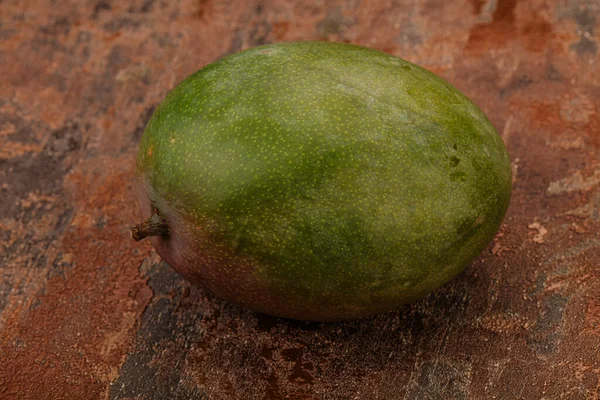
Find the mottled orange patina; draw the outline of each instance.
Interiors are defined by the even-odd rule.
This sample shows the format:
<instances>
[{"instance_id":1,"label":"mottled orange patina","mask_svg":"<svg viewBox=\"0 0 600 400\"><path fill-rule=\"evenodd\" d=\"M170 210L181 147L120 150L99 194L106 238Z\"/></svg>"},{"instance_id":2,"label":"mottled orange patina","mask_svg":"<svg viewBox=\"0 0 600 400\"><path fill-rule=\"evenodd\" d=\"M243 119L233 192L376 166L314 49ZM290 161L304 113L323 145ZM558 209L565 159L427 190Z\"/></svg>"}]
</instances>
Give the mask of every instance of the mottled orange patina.
<instances>
[{"instance_id":1,"label":"mottled orange patina","mask_svg":"<svg viewBox=\"0 0 600 400\"><path fill-rule=\"evenodd\" d=\"M282 0L237 2L200 1L6 1L1 2L0 84L0 398L5 399L346 399L437 398L460 399L598 399L600 395L600 129L599 2L587 0L440 0L295 2ZM158 259L148 243L141 246L129 238L129 224L139 218L132 182L136 150L147 119L168 90L193 71L229 53L264 43L317 39L350 42L376 48L420 64L445 78L474 100L490 118L510 149L514 176L513 198L503 228L489 248L465 273L425 299L396 312L347 323L305 324L254 314L218 300L187 283Z\"/></svg>"}]
</instances>

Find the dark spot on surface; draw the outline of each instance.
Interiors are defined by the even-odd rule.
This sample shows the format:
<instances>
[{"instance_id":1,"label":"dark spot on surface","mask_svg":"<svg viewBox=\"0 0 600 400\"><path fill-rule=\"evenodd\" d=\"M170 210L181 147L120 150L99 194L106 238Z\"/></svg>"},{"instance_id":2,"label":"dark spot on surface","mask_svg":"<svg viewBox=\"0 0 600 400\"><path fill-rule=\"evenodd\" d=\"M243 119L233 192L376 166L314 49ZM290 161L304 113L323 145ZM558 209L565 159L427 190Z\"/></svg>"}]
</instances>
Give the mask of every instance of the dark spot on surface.
<instances>
[{"instance_id":1,"label":"dark spot on surface","mask_svg":"<svg viewBox=\"0 0 600 400\"><path fill-rule=\"evenodd\" d=\"M6 307L9 297L11 291L14 286L14 275L5 273L0 276L0 316ZM3 261L4 256L0 252L0 265L4 265L4 259Z\"/></svg>"},{"instance_id":2,"label":"dark spot on surface","mask_svg":"<svg viewBox=\"0 0 600 400\"><path fill-rule=\"evenodd\" d=\"M543 300L537 317L535 326L527 340L527 345L540 354L547 355L556 352L563 335L562 329L564 313L566 306L568 302L568 298L558 293L554 293Z\"/></svg>"},{"instance_id":3,"label":"dark spot on surface","mask_svg":"<svg viewBox=\"0 0 600 400\"><path fill-rule=\"evenodd\" d=\"M257 323L257 329L262 332L269 332L279 324L280 318L260 313L256 313Z\"/></svg>"},{"instance_id":4,"label":"dark spot on surface","mask_svg":"<svg viewBox=\"0 0 600 400\"><path fill-rule=\"evenodd\" d=\"M71 152L81 148L83 135L79 126L77 123L69 121L61 128L52 132L50 139L47 144L45 150L50 155L56 157L63 157Z\"/></svg>"},{"instance_id":5,"label":"dark spot on surface","mask_svg":"<svg viewBox=\"0 0 600 400\"><path fill-rule=\"evenodd\" d=\"M239 236L234 239L233 246L234 250L239 254L243 254L247 249L252 248L252 241L246 237L243 236Z\"/></svg>"},{"instance_id":6,"label":"dark spot on surface","mask_svg":"<svg viewBox=\"0 0 600 400\"><path fill-rule=\"evenodd\" d=\"M297 329L304 331L314 331L319 329L322 323L318 322L305 321L295 320L285 320L290 328Z\"/></svg>"},{"instance_id":7,"label":"dark spot on surface","mask_svg":"<svg viewBox=\"0 0 600 400\"><path fill-rule=\"evenodd\" d=\"M355 19L350 17L345 17L342 13L340 7L335 7L327 10L326 17L317 24L316 28L318 36L324 39L327 39L329 35L336 35L343 37L344 32L355 23Z\"/></svg>"},{"instance_id":8,"label":"dark spot on surface","mask_svg":"<svg viewBox=\"0 0 600 400\"><path fill-rule=\"evenodd\" d=\"M76 52L75 57L77 57L82 64L89 59L90 55L90 44L92 37L92 33L88 31L82 31L78 33L75 46Z\"/></svg>"},{"instance_id":9,"label":"dark spot on surface","mask_svg":"<svg viewBox=\"0 0 600 400\"><path fill-rule=\"evenodd\" d=\"M110 11L112 8L110 1L106 0L99 0L94 6L91 18L96 19L101 12L104 11Z\"/></svg>"},{"instance_id":10,"label":"dark spot on surface","mask_svg":"<svg viewBox=\"0 0 600 400\"><path fill-rule=\"evenodd\" d=\"M133 138L136 143L139 142L147 125L155 110L156 106L153 105L146 108L142 113L138 124L133 133Z\"/></svg>"},{"instance_id":11,"label":"dark spot on surface","mask_svg":"<svg viewBox=\"0 0 600 400\"><path fill-rule=\"evenodd\" d=\"M500 89L500 96L503 97L515 91L526 88L531 85L535 81L526 75L522 75L509 82L505 87Z\"/></svg>"},{"instance_id":12,"label":"dark spot on surface","mask_svg":"<svg viewBox=\"0 0 600 400\"><path fill-rule=\"evenodd\" d=\"M122 68L126 67L129 63L130 58L128 54L129 50L122 46L114 46L110 52L107 57L107 67L105 72L105 76L113 78Z\"/></svg>"},{"instance_id":13,"label":"dark spot on surface","mask_svg":"<svg viewBox=\"0 0 600 400\"><path fill-rule=\"evenodd\" d=\"M228 50L225 54L225 55L232 54L239 52L242 48L243 44L243 31L240 29L236 29L236 30L233 35L233 38L230 45Z\"/></svg>"},{"instance_id":14,"label":"dark spot on surface","mask_svg":"<svg viewBox=\"0 0 600 400\"><path fill-rule=\"evenodd\" d=\"M68 17L64 16L61 16L52 21L51 23L40 28L40 32L46 35L67 35L70 31L71 23Z\"/></svg>"},{"instance_id":15,"label":"dark spot on surface","mask_svg":"<svg viewBox=\"0 0 600 400\"><path fill-rule=\"evenodd\" d=\"M62 207L62 211L57 218L52 230L52 235L58 236L64 233L68 227L73 215L73 209L69 206Z\"/></svg>"},{"instance_id":16,"label":"dark spot on surface","mask_svg":"<svg viewBox=\"0 0 600 400\"><path fill-rule=\"evenodd\" d=\"M107 224L108 223L108 219L104 215L95 220L94 225L95 227L99 229L103 229Z\"/></svg>"},{"instance_id":17,"label":"dark spot on surface","mask_svg":"<svg viewBox=\"0 0 600 400\"><path fill-rule=\"evenodd\" d=\"M20 164L12 164L9 171L8 178L11 183L11 190L0 196L0 217L17 217L21 225L27 228L15 240L8 242L7 238L0 245L0 267L12 263L14 255L27 254L26 262L22 259L16 263L21 270L35 269L39 273L47 268L51 271L57 267L69 267L67 261L54 265L54 261L48 259L50 246L57 242L67 228L73 214L73 209L67 202L62 194L62 177L64 173L64 169L48 163L48 156L39 155L32 158L30 163ZM25 293L27 281L21 280L10 289L14 293ZM50 220L46 222L44 232L37 231L41 221L49 216ZM42 177L40 180L32 179L32 175ZM42 172L34 168L43 166ZM4 178L0 173L0 184ZM41 195L53 196L47 199ZM4 164L0 161L0 170ZM27 198L31 194L35 195L31 198ZM1 280L6 282L5 277ZM0 303L0 313L2 307Z\"/></svg>"},{"instance_id":18,"label":"dark spot on surface","mask_svg":"<svg viewBox=\"0 0 600 400\"><path fill-rule=\"evenodd\" d=\"M210 15L212 8L212 0L198 0L197 4L198 4L197 10L196 11L192 16L197 19L202 20L206 20Z\"/></svg>"},{"instance_id":19,"label":"dark spot on surface","mask_svg":"<svg viewBox=\"0 0 600 400\"><path fill-rule=\"evenodd\" d=\"M182 279L166 262L163 261L152 265L149 270L145 271L143 275L149 278L149 285L152 289L155 295L161 294L173 296L177 291L180 295L183 291L183 287L187 286Z\"/></svg>"},{"instance_id":20,"label":"dark spot on surface","mask_svg":"<svg viewBox=\"0 0 600 400\"><path fill-rule=\"evenodd\" d=\"M303 363L300 358L295 364L289 379L290 382L297 382L305 384L311 384L314 379L312 375L308 372L314 370L314 366L312 362L308 361Z\"/></svg>"},{"instance_id":21,"label":"dark spot on surface","mask_svg":"<svg viewBox=\"0 0 600 400\"><path fill-rule=\"evenodd\" d=\"M260 21L259 23L255 24L250 32L249 37L250 46L253 47L263 45L269 43L268 36L271 31L271 26L269 22L265 21Z\"/></svg>"},{"instance_id":22,"label":"dark spot on surface","mask_svg":"<svg viewBox=\"0 0 600 400\"><path fill-rule=\"evenodd\" d=\"M273 348L270 347L263 344L261 352L261 356L266 360L271 361L273 358Z\"/></svg>"},{"instance_id":23,"label":"dark spot on surface","mask_svg":"<svg viewBox=\"0 0 600 400\"><path fill-rule=\"evenodd\" d=\"M139 12L143 13L147 13L148 12L152 9L153 5L155 2L155 0L145 0L139 10Z\"/></svg>"},{"instance_id":24,"label":"dark spot on surface","mask_svg":"<svg viewBox=\"0 0 600 400\"><path fill-rule=\"evenodd\" d=\"M265 377L266 383L265 395L264 400L277 400L281 399L281 393L277 376L274 370L270 374Z\"/></svg>"},{"instance_id":25,"label":"dark spot on surface","mask_svg":"<svg viewBox=\"0 0 600 400\"><path fill-rule=\"evenodd\" d=\"M513 22L515 17L515 9L517 4L517 0L497 0L496 10L494 11L493 18L494 21L498 21Z\"/></svg>"},{"instance_id":26,"label":"dark spot on surface","mask_svg":"<svg viewBox=\"0 0 600 400\"><path fill-rule=\"evenodd\" d=\"M396 37L395 41L400 44L408 44L412 46L415 46L423 43L423 34L409 19L402 24L402 29L400 33ZM391 48L385 51L387 53L391 53L395 49Z\"/></svg>"},{"instance_id":27,"label":"dark spot on surface","mask_svg":"<svg viewBox=\"0 0 600 400\"><path fill-rule=\"evenodd\" d=\"M562 75L552 64L548 64L547 68L546 69L546 78L551 81L559 82L563 80L563 76Z\"/></svg>"},{"instance_id":28,"label":"dark spot on surface","mask_svg":"<svg viewBox=\"0 0 600 400\"><path fill-rule=\"evenodd\" d=\"M451 156L449 159L451 168L452 167L456 167L460 163L460 159L456 156Z\"/></svg>"},{"instance_id":29,"label":"dark spot on surface","mask_svg":"<svg viewBox=\"0 0 600 400\"><path fill-rule=\"evenodd\" d=\"M162 33L152 32L150 36L155 42L158 46L162 48L175 45L174 44L173 40L170 36L169 33ZM177 35L178 39L181 35Z\"/></svg>"},{"instance_id":30,"label":"dark spot on surface","mask_svg":"<svg viewBox=\"0 0 600 400\"><path fill-rule=\"evenodd\" d=\"M289 361L295 361L299 359L301 357L303 350L302 348L290 348L288 349L284 349L281 351L281 355L284 360Z\"/></svg>"},{"instance_id":31,"label":"dark spot on surface","mask_svg":"<svg viewBox=\"0 0 600 400\"><path fill-rule=\"evenodd\" d=\"M400 67L403 69L409 71L412 69L409 65L404 65Z\"/></svg>"},{"instance_id":32,"label":"dark spot on surface","mask_svg":"<svg viewBox=\"0 0 600 400\"><path fill-rule=\"evenodd\" d=\"M70 169L76 160L75 154L80 154L75 151L82 148L82 130L77 123L69 122L64 126L50 133L46 144L40 153L7 159L0 159L0 184L10 182L10 190L3 193L0 197L0 218L18 215L19 199L24 198L33 192L50 195L59 193L62 189L62 179ZM27 214L22 219L26 221L34 217Z\"/></svg>"},{"instance_id":33,"label":"dark spot on surface","mask_svg":"<svg viewBox=\"0 0 600 400\"><path fill-rule=\"evenodd\" d=\"M106 58L107 63L103 73L97 75L91 85L91 89L84 96L84 107L96 109L97 115L106 114L113 103L114 94L115 78L119 71L130 65L130 55L131 51L125 47L120 45L115 45Z\"/></svg>"},{"instance_id":34,"label":"dark spot on surface","mask_svg":"<svg viewBox=\"0 0 600 400\"><path fill-rule=\"evenodd\" d=\"M582 36L579 42L571 45L570 48L576 52L580 55L590 54L594 56L597 52L597 43L592 40L584 36Z\"/></svg>"},{"instance_id":35,"label":"dark spot on surface","mask_svg":"<svg viewBox=\"0 0 600 400\"><path fill-rule=\"evenodd\" d=\"M590 54L594 56L597 52L597 43L592 38L594 37L596 24L596 15L591 12L589 8L579 9L574 13L573 18L578 26L580 38L579 42L571 45L570 48L575 51L580 55Z\"/></svg>"},{"instance_id":36,"label":"dark spot on surface","mask_svg":"<svg viewBox=\"0 0 600 400\"><path fill-rule=\"evenodd\" d=\"M109 21L102 26L104 30L114 33L126 29L133 28L137 28L140 26L140 22L136 19L126 16L125 17L121 17L113 19Z\"/></svg>"},{"instance_id":37,"label":"dark spot on surface","mask_svg":"<svg viewBox=\"0 0 600 400\"><path fill-rule=\"evenodd\" d=\"M224 55L234 54L246 47L250 47L250 48L267 44L271 42L269 38L272 28L271 24L266 20L260 20L251 24L250 29L236 29L233 34L233 38L228 50Z\"/></svg>"},{"instance_id":38,"label":"dark spot on surface","mask_svg":"<svg viewBox=\"0 0 600 400\"><path fill-rule=\"evenodd\" d=\"M8 114L10 113L0 113L0 126L12 126L15 131L6 136L11 142L28 143L37 143L38 141L35 132L38 132L48 128L44 125L31 121L26 120L18 115L21 113Z\"/></svg>"},{"instance_id":39,"label":"dark spot on surface","mask_svg":"<svg viewBox=\"0 0 600 400\"><path fill-rule=\"evenodd\" d=\"M42 303L40 298L38 297L36 297L31 303L30 307L29 305L29 310L31 311L37 309Z\"/></svg>"},{"instance_id":40,"label":"dark spot on surface","mask_svg":"<svg viewBox=\"0 0 600 400\"><path fill-rule=\"evenodd\" d=\"M474 15L478 15L481 13L484 3L485 5L485 0L470 0L471 3L473 8L473 13Z\"/></svg>"},{"instance_id":41,"label":"dark spot on surface","mask_svg":"<svg viewBox=\"0 0 600 400\"><path fill-rule=\"evenodd\" d=\"M314 365L310 362L303 362L302 357L304 350L303 348L290 348L281 350L281 355L284 360L290 362L294 362L294 367L293 365L292 371L288 378L288 382L297 382L301 383L308 384L312 383L314 379L312 375L308 372L314 370Z\"/></svg>"},{"instance_id":42,"label":"dark spot on surface","mask_svg":"<svg viewBox=\"0 0 600 400\"><path fill-rule=\"evenodd\" d=\"M72 270L73 266L72 262L64 259L64 254L59 252L53 261L48 270L47 275L47 279L51 279L56 278L66 279L66 272Z\"/></svg>"},{"instance_id":43,"label":"dark spot on surface","mask_svg":"<svg viewBox=\"0 0 600 400\"><path fill-rule=\"evenodd\" d=\"M13 28L1 28L1 24L0 27L0 39L3 40L7 40L13 37L17 31Z\"/></svg>"},{"instance_id":44,"label":"dark spot on surface","mask_svg":"<svg viewBox=\"0 0 600 400\"><path fill-rule=\"evenodd\" d=\"M575 13L573 18L581 30L588 33L593 34L596 26L596 14L592 13L589 8L584 8L582 9L578 9Z\"/></svg>"}]
</instances>

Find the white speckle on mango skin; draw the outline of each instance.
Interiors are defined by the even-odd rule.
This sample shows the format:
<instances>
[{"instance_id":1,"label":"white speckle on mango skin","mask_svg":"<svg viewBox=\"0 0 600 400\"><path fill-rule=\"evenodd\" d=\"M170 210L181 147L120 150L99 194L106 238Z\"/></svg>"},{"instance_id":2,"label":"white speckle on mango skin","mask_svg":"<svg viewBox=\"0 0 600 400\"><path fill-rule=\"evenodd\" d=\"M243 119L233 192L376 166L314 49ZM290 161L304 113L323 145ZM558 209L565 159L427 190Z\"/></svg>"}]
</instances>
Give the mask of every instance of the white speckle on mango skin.
<instances>
[{"instance_id":1,"label":"white speckle on mango skin","mask_svg":"<svg viewBox=\"0 0 600 400\"><path fill-rule=\"evenodd\" d=\"M319 42L304 42L262 46L226 58L205 67L179 84L156 110L142 138L137 169L158 208L164 207L186 226L177 247L188 255L186 265L171 265L216 281L208 284L230 300L271 314L304 319L337 319L364 315L389 309L419 297L448 281L467 266L491 240L507 209L511 188L511 170L505 147L489 121L473 103L445 81L418 66L377 51L351 45ZM220 291L219 274L210 273L224 253L212 253L206 242L231 252L227 264L235 273L251 275L257 286ZM203 254L194 255L194 247L202 241ZM258 286L270 293L257 296Z\"/></svg>"}]
</instances>

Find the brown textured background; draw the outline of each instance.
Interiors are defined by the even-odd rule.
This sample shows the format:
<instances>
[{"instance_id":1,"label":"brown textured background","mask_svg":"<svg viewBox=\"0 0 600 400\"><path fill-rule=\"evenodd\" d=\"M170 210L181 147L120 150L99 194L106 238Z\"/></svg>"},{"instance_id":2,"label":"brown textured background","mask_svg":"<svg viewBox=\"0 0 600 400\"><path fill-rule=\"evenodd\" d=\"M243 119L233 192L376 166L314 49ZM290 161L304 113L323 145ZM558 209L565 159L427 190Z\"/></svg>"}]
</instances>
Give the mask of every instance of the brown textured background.
<instances>
[{"instance_id":1,"label":"brown textured background","mask_svg":"<svg viewBox=\"0 0 600 400\"><path fill-rule=\"evenodd\" d=\"M22 1L0 0L0 399L600 399L600 61L598 56L600 0L462 0L328 1L252 0ZM131 186L135 152L146 121L165 93L187 74L227 54L259 44L303 39L339 40L371 46L418 63L443 76L472 98L489 116L509 147L514 169L514 197L503 228L489 248L463 275L418 303L397 312L342 324L307 324L258 315L217 300L199 288L191 287L159 260L147 242L135 244L127 228L139 220Z\"/></svg>"}]
</instances>

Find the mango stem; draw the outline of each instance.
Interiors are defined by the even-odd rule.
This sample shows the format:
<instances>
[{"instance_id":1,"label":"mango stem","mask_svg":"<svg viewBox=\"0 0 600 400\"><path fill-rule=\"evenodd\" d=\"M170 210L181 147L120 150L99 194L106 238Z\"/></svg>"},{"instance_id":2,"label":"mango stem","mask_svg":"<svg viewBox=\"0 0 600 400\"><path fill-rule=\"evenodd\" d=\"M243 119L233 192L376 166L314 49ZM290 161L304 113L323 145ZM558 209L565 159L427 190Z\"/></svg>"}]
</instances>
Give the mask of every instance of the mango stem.
<instances>
[{"instance_id":1,"label":"mango stem","mask_svg":"<svg viewBox=\"0 0 600 400\"><path fill-rule=\"evenodd\" d=\"M167 222L156 212L145 221L137 225L131 229L131 235L134 240L139 241L149 236L164 236L169 235L169 228Z\"/></svg>"}]
</instances>

